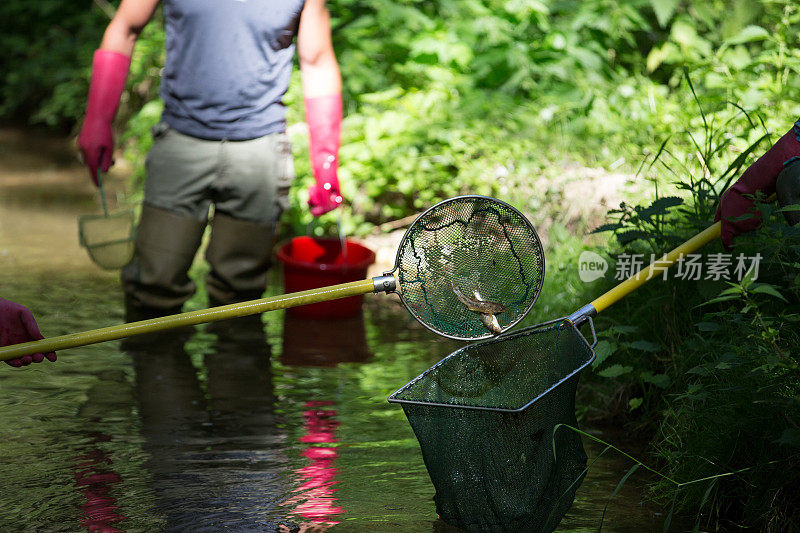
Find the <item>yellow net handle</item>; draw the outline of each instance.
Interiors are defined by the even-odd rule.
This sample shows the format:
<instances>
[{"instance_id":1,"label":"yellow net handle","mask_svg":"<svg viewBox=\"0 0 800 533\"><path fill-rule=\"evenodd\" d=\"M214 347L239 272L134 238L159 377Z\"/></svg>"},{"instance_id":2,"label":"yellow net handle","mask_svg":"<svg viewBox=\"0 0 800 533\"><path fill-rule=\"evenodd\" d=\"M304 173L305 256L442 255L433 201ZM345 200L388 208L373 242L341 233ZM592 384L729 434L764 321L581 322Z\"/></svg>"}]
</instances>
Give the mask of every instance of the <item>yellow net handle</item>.
<instances>
[{"instance_id":1,"label":"yellow net handle","mask_svg":"<svg viewBox=\"0 0 800 533\"><path fill-rule=\"evenodd\" d=\"M594 314L598 313L612 305L667 269L674 265L681 257L695 252L710 242L721 237L721 224L719 220L703 231L677 247L609 291L597 298L579 312L590 306L594 309ZM777 198L777 194L772 194L766 199L766 203L774 203Z\"/></svg>"},{"instance_id":2,"label":"yellow net handle","mask_svg":"<svg viewBox=\"0 0 800 533\"><path fill-rule=\"evenodd\" d=\"M44 353L97 343L184 326L188 326L282 309L370 293L377 292L375 280L379 278L374 278L250 301L183 313L60 336L40 340L0 347L0 361L11 359L36 353Z\"/></svg>"},{"instance_id":3,"label":"yellow net handle","mask_svg":"<svg viewBox=\"0 0 800 533\"><path fill-rule=\"evenodd\" d=\"M682 257L697 251L713 240L720 238L721 234L721 223L717 222L677 247L613 288L590 303L596 313L601 312L626 296L653 278L661 274L672 266Z\"/></svg>"}]
</instances>

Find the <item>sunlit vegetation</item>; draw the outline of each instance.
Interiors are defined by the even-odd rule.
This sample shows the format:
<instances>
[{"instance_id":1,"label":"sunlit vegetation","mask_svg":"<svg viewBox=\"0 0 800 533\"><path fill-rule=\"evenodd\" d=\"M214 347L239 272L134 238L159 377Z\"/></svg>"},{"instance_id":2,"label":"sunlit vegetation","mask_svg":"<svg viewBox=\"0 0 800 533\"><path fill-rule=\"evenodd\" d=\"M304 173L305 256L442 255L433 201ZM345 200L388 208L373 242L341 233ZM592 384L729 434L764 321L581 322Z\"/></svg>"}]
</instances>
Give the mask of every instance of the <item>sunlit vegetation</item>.
<instances>
[{"instance_id":1,"label":"sunlit vegetation","mask_svg":"<svg viewBox=\"0 0 800 533\"><path fill-rule=\"evenodd\" d=\"M343 229L350 234L374 233L381 224L412 215L441 199L461 193L493 194L518 206L536 223L548 226L549 288L567 303L551 298L547 308L561 314L612 285L611 275L594 285L577 284L577 256L588 245L612 259L619 253L659 254L710 224L723 189L800 116L800 7L792 0L446 0L435 2L417 0L330 0L335 44L344 82L345 118L340 175L346 200ZM750 527L778 531L800 526L800 340L797 333L800 319L800 232L787 226L772 206L765 205L766 228L743 239L736 252L764 257L758 279L652 282L602 315L598 321L600 340L594 370L582 381L580 414L584 423L622 425L649 443L649 464L678 483L707 478L675 492L675 483L653 482L652 497L697 516L698 528ZM4 72L0 117L74 131L82 115L91 59L114 5L43 0L36 2L6 1L0 9L0 71ZM118 122L120 144L135 170L129 184L133 199L142 188L144 156L151 142L148 129L160 118L159 71L164 59L162 27L159 18L146 28L138 43ZM570 164L629 174L633 198L607 216L607 225L584 246L575 242L593 227L590 220L568 220L563 169ZM296 73L286 99L298 178L284 230L304 232L309 219L303 192L310 179L299 79ZM319 229L337 222L330 214ZM717 243L706 252L722 252Z\"/></svg>"}]
</instances>

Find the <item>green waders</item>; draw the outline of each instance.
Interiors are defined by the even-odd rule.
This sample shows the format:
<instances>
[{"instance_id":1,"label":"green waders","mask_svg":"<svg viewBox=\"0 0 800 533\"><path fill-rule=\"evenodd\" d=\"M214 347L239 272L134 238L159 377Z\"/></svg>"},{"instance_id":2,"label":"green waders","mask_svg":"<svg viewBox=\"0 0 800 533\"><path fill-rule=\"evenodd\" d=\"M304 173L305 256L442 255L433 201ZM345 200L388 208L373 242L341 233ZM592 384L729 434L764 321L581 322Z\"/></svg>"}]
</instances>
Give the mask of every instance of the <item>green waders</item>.
<instances>
[{"instance_id":1,"label":"green waders","mask_svg":"<svg viewBox=\"0 0 800 533\"><path fill-rule=\"evenodd\" d=\"M206 285L212 306L259 298L265 289L277 221L288 203L288 191L294 176L290 143L283 132L247 141L208 140L193 138L160 123L153 128L153 143L146 162L145 197L137 236L134 260L121 271L129 320L176 313L195 292L196 287L187 274L199 247L208 219L209 207L215 206L206 256L211 268Z\"/></svg>"}]
</instances>

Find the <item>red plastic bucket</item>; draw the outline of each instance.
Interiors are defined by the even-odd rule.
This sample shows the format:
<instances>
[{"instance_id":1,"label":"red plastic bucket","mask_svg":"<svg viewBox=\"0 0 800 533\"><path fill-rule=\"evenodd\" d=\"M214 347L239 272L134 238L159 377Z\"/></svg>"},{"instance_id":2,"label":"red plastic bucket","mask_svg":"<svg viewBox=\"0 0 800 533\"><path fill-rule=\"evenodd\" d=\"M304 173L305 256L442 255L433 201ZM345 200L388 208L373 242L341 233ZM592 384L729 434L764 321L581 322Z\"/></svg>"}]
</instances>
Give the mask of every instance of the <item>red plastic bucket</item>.
<instances>
[{"instance_id":1,"label":"red plastic bucket","mask_svg":"<svg viewBox=\"0 0 800 533\"><path fill-rule=\"evenodd\" d=\"M277 257L283 264L285 293L290 293L366 279L368 266L375 262L375 253L361 244L349 240L345 241L346 254L343 254L340 240L331 238L316 238L306 236L294 238L278 247ZM312 318L342 318L351 317L360 313L363 302L363 295L291 308L286 311L294 316Z\"/></svg>"}]
</instances>

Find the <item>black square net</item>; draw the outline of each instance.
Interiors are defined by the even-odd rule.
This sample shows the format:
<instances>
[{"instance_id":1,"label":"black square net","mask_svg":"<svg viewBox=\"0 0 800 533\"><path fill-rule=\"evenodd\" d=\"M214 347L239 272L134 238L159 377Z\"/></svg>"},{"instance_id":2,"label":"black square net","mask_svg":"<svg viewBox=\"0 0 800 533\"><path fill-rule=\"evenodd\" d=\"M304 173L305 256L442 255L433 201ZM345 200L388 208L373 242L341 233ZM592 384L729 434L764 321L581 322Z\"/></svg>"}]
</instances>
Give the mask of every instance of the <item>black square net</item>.
<instances>
[{"instance_id":1,"label":"black square net","mask_svg":"<svg viewBox=\"0 0 800 533\"><path fill-rule=\"evenodd\" d=\"M593 350L571 323L563 322L527 328L516 333L465 347L445 358L392 395L389 400L401 404L419 441L424 461L436 491L435 502L438 515L446 522L469 531L500 532L552 531L569 508L586 466L586 457L579 435L565 428L553 433L558 424L577 426L574 409L574 399L580 371L594 359Z\"/></svg>"}]
</instances>

